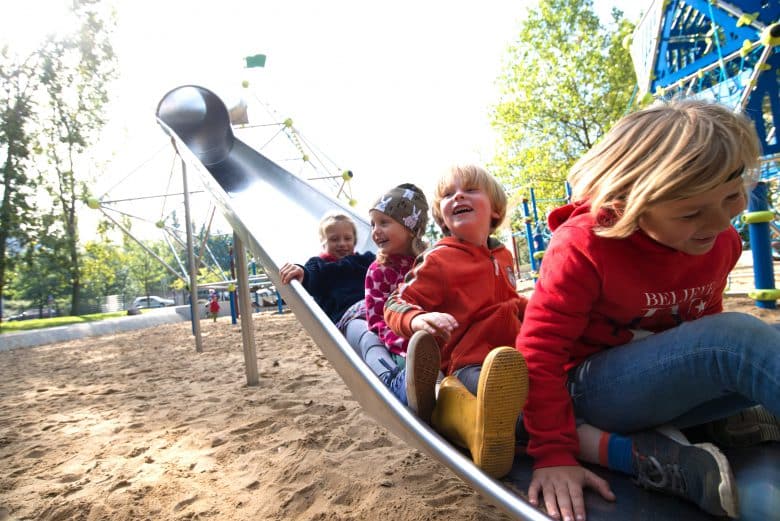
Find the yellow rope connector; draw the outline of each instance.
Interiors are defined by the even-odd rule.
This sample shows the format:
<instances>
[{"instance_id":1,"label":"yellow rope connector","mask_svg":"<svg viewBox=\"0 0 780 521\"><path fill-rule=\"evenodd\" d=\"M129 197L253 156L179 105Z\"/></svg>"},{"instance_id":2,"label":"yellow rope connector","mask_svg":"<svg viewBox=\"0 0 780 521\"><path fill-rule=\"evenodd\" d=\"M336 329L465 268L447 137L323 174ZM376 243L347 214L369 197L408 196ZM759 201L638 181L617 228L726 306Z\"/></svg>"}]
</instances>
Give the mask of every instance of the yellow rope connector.
<instances>
[{"instance_id":1,"label":"yellow rope connector","mask_svg":"<svg viewBox=\"0 0 780 521\"><path fill-rule=\"evenodd\" d=\"M767 26L762 32L760 40L762 44L768 47L780 46L780 22Z\"/></svg>"},{"instance_id":2,"label":"yellow rope connector","mask_svg":"<svg viewBox=\"0 0 780 521\"><path fill-rule=\"evenodd\" d=\"M352 171L350 170L346 170L342 172L341 176L344 181L348 181L353 178L354 175Z\"/></svg>"},{"instance_id":3,"label":"yellow rope connector","mask_svg":"<svg viewBox=\"0 0 780 521\"><path fill-rule=\"evenodd\" d=\"M774 301L780 299L780 289L756 289L752 292L748 293L748 296L753 299L759 301Z\"/></svg>"},{"instance_id":4,"label":"yellow rope connector","mask_svg":"<svg viewBox=\"0 0 780 521\"><path fill-rule=\"evenodd\" d=\"M357 200L353 198L350 198L349 200L349 204L351 207L355 207L357 204Z\"/></svg>"},{"instance_id":5,"label":"yellow rope connector","mask_svg":"<svg viewBox=\"0 0 780 521\"><path fill-rule=\"evenodd\" d=\"M539 250L541 251L534 252L533 256L535 260L541 260L544 256L545 250Z\"/></svg>"},{"instance_id":6,"label":"yellow rope connector","mask_svg":"<svg viewBox=\"0 0 780 521\"><path fill-rule=\"evenodd\" d=\"M293 122L291 118L286 118L283 123L286 128L290 128L293 126Z\"/></svg>"},{"instance_id":7,"label":"yellow rope connector","mask_svg":"<svg viewBox=\"0 0 780 521\"><path fill-rule=\"evenodd\" d=\"M775 215L773 211L766 210L764 211L749 212L744 214L740 217L742 223L747 224L767 223L773 221L775 217Z\"/></svg>"},{"instance_id":8,"label":"yellow rope connector","mask_svg":"<svg viewBox=\"0 0 780 521\"><path fill-rule=\"evenodd\" d=\"M759 11L754 13L743 13L738 19L736 24L739 28L744 25L750 25L755 21L759 14Z\"/></svg>"}]
</instances>

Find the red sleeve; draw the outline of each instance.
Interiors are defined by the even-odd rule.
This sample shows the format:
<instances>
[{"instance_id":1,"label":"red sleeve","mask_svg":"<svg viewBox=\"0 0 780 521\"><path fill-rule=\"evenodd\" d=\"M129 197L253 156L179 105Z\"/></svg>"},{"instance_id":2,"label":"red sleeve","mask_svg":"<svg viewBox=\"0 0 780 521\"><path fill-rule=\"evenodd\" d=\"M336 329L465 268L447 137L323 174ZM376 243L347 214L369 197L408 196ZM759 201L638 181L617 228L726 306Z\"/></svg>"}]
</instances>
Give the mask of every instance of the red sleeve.
<instances>
[{"instance_id":1,"label":"red sleeve","mask_svg":"<svg viewBox=\"0 0 780 521\"><path fill-rule=\"evenodd\" d=\"M412 336L411 322L414 317L429 311L439 309L444 295L443 288L447 288L448 284L443 267L437 260L436 247L419 256L405 279L391 295L386 302L384 315L387 325L396 333L403 337L408 338Z\"/></svg>"},{"instance_id":2,"label":"red sleeve","mask_svg":"<svg viewBox=\"0 0 780 521\"><path fill-rule=\"evenodd\" d=\"M545 254L539 280L526 308L521 331L517 338L516 345L526 359L529 372L529 397L523 413L525 425L531 437L527 452L535 459L535 468L566 465L578 465L576 458L580 452L572 404L566 386L567 375L564 368L569 361L572 345L583 333L589 321L590 312L600 292L600 277L590 255L579 246L585 237L576 238L577 234L588 234L587 230L574 230L563 228L556 232Z\"/></svg>"}]
</instances>

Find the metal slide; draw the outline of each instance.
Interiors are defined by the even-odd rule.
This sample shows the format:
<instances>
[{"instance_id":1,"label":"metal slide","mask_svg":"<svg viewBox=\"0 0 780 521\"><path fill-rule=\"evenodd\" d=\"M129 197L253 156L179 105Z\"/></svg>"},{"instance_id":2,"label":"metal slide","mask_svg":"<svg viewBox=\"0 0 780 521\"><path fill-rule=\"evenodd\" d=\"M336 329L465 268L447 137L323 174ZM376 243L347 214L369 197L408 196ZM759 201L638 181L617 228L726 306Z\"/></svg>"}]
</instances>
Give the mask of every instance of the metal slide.
<instances>
[{"instance_id":1,"label":"metal slide","mask_svg":"<svg viewBox=\"0 0 780 521\"><path fill-rule=\"evenodd\" d=\"M268 275L307 332L329 360L364 410L402 439L445 465L487 499L516 519L545 520L550 519L511 491L527 489L531 476L530 460L518 456L511 474L504 482L494 480L475 467L467 455L455 448L405 408L371 372L320 308L296 280L289 285L281 284L278 269L284 262L302 262L320 251L317 233L318 221L326 211L337 208L352 216L358 227L358 251L375 250L365 216L355 214L349 207L315 189L233 136L226 105L212 92L199 86L182 86L167 93L159 104L157 112L158 123L171 138L189 173L196 173L236 233L264 267ZM607 503L589 491L586 496L589 521L627 519L637 520L666 519L706 520L710 518L695 507L674 498L640 490L624 477L596 470L608 479L619 499L616 503ZM774 445L739 457L751 473L751 482L777 487L780 483L780 449ZM775 509L765 520L778 513L778 504Z\"/></svg>"}]
</instances>

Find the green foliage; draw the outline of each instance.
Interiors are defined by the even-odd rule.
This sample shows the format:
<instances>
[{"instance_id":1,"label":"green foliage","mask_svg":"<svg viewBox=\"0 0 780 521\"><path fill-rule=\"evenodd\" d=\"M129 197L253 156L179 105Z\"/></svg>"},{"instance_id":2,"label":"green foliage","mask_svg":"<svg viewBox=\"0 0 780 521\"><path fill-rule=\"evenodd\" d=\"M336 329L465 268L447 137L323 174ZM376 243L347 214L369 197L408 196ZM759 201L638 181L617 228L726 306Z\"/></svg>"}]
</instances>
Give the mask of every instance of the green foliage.
<instances>
[{"instance_id":1,"label":"green foliage","mask_svg":"<svg viewBox=\"0 0 780 521\"><path fill-rule=\"evenodd\" d=\"M124 244L122 260L126 271L126 279L125 284L122 288L122 293L125 297L125 301L136 296L146 296L158 294L167 294L169 289L175 287L175 281L179 280L170 273L161 262L134 241L126 237ZM173 255L162 241L144 245L170 266L174 261Z\"/></svg>"},{"instance_id":2,"label":"green foliage","mask_svg":"<svg viewBox=\"0 0 780 521\"><path fill-rule=\"evenodd\" d=\"M2 172L2 200L0 200L0 300L4 296L8 276L16 261L22 257L25 247L35 236L33 196L37 185L37 178L30 174L30 151L32 140L30 125L33 115L33 97L35 86L35 60L33 55L21 60L13 55L6 46L0 49L0 157Z\"/></svg>"},{"instance_id":3,"label":"green foliage","mask_svg":"<svg viewBox=\"0 0 780 521\"><path fill-rule=\"evenodd\" d=\"M50 216L46 216L39 222L41 232L37 241L28 244L13 271L9 273L7 293L10 298L29 301L31 307L41 309L47 304L49 294L57 298L66 293L70 285L67 269L63 262L61 239L55 234L48 234L44 231L50 226L53 220ZM64 311L70 310L68 305Z\"/></svg>"},{"instance_id":4,"label":"green foliage","mask_svg":"<svg viewBox=\"0 0 780 521\"><path fill-rule=\"evenodd\" d=\"M437 242L443 235L441 231L432 218L431 218L427 226L424 236L425 241L431 246Z\"/></svg>"},{"instance_id":5,"label":"green foliage","mask_svg":"<svg viewBox=\"0 0 780 521\"><path fill-rule=\"evenodd\" d=\"M77 210L86 195L86 176L78 173L87 161L86 152L89 146L95 143L104 124L104 108L108 101L108 85L115 75L115 59L109 37L113 22L110 14L101 13L103 5L97 0L74 0L71 9L79 24L77 32L64 37L51 37L40 52L41 63L39 77L43 93L41 127L38 146L50 167L46 172L46 185L53 200L60 238L64 247L61 253L68 271L71 294L71 311L78 313L81 293L81 262L83 253L79 247Z\"/></svg>"},{"instance_id":6,"label":"green foliage","mask_svg":"<svg viewBox=\"0 0 780 521\"><path fill-rule=\"evenodd\" d=\"M636 82L629 54L622 46L623 39L632 33L633 27L618 10L613 10L613 22L608 26L602 25L593 9L592 0L541 0L537 8L530 11L520 30L517 41L509 49L503 74L499 81L501 89L500 99L492 113L492 125L500 132L501 138L492 166L494 172L505 185L527 193L528 186L533 186L539 199L560 198L564 192L563 183L572 164L587 150L626 112ZM557 204L550 202L540 205L543 211Z\"/></svg>"},{"instance_id":7,"label":"green foliage","mask_svg":"<svg viewBox=\"0 0 780 521\"><path fill-rule=\"evenodd\" d=\"M202 253L199 249L205 230L201 230L194 242L197 247L196 256L200 257L202 263L201 270L206 278L198 279L198 283L215 282L229 278L229 271L231 258L230 253L232 245L232 234L225 234L209 235L206 242L207 250L205 247ZM214 260L218 264L218 268L214 266ZM258 271L262 269L258 264Z\"/></svg>"},{"instance_id":8,"label":"green foliage","mask_svg":"<svg viewBox=\"0 0 780 521\"><path fill-rule=\"evenodd\" d=\"M123 272L124 260L121 249L104 238L100 241L90 241L86 243L81 268L82 284L85 298L94 298L119 293L118 281L122 280L117 276Z\"/></svg>"}]
</instances>

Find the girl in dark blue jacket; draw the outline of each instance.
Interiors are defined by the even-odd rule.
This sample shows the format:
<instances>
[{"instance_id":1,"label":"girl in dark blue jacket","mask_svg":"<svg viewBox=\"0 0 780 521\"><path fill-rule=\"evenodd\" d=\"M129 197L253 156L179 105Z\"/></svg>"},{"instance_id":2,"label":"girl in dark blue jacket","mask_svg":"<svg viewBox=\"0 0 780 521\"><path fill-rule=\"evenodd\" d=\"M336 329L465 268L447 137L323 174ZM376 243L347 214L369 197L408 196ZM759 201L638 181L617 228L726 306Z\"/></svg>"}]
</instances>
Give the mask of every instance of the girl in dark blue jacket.
<instances>
[{"instance_id":1,"label":"girl in dark blue jacket","mask_svg":"<svg viewBox=\"0 0 780 521\"><path fill-rule=\"evenodd\" d=\"M323 251L320 255L310 258L304 266L287 263L280 268L281 281L286 284L294 279L299 281L334 323L338 323L346 311L354 304L365 299L364 283L367 269L375 259L374 252L355 253L354 249L356 241L356 226L349 216L339 213L327 213L320 222L319 231Z\"/></svg>"}]
</instances>

